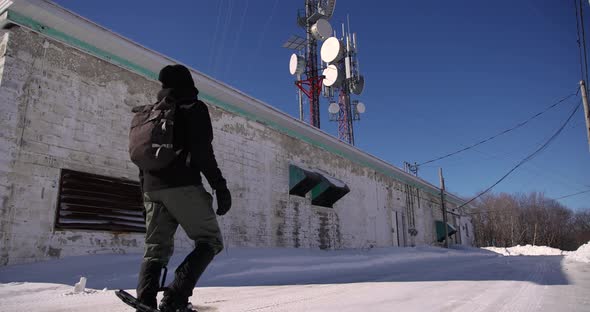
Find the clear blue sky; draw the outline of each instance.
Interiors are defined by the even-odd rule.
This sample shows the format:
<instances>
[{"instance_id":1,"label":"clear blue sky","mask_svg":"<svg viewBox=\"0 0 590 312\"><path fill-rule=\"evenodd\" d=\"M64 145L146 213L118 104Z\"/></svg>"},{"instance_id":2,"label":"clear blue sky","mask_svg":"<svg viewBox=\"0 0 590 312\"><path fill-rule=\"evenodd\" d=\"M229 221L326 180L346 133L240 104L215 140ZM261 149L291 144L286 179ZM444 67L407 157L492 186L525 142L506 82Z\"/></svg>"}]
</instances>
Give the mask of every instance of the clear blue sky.
<instances>
[{"instance_id":1,"label":"clear blue sky","mask_svg":"<svg viewBox=\"0 0 590 312\"><path fill-rule=\"evenodd\" d=\"M522 121L576 90L580 76L573 1L538 0L456 1L364 1L338 0L332 26L337 30L349 13L351 29L358 33L360 68L366 79L365 93L357 98L367 104L367 112L355 126L357 147L401 168L403 160L422 162L476 142ZM299 116L293 77L287 72L290 51L280 47L291 34L304 35L295 22L297 9L303 8L304 0L134 1L87 1L57 0L61 5L141 44L169 56L268 103L293 116ZM575 103L570 100L522 128L475 149L421 168L420 177L438 185L437 167L444 167L447 189L461 196L469 197L488 187L549 137L567 117ZM563 133L546 151L516 171L493 191L511 193L539 191L554 198L590 189L590 154L586 137L583 113L580 109ZM590 193L561 200L568 207L578 209L590 207ZM321 109L323 130L337 136L336 124L328 121L327 104L324 100ZM585 0L588 32L590 36L590 8Z\"/></svg>"}]
</instances>

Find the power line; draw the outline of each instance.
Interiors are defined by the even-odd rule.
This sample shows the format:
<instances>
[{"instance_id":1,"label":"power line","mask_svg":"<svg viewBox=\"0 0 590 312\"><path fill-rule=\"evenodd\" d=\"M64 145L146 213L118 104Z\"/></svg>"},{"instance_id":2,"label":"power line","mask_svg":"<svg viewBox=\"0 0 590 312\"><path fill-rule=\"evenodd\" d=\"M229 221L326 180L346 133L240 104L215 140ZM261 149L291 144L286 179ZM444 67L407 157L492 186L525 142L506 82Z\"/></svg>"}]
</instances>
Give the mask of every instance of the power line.
<instances>
[{"instance_id":1,"label":"power line","mask_svg":"<svg viewBox=\"0 0 590 312\"><path fill-rule=\"evenodd\" d=\"M522 169L530 174L541 178L554 180L565 185L569 185L573 189L583 189L590 188L590 185L576 181L570 177L566 176L561 173L551 169L546 168L542 168L531 161L529 162L527 167L523 167ZM515 152L499 154L494 154L482 151L474 147L472 151L482 154L485 158L485 160L492 160L513 162L508 156L512 155L513 156L517 154ZM463 161L459 160L450 164L446 163L444 168L450 167L465 166ZM533 146L537 146L545 140L543 140L534 143ZM432 168L436 165L426 165L425 168ZM566 131L572 128L572 125L563 130ZM573 126L578 126L583 123L577 123ZM571 121L570 125L574 123Z\"/></svg>"},{"instance_id":2,"label":"power line","mask_svg":"<svg viewBox=\"0 0 590 312\"><path fill-rule=\"evenodd\" d=\"M456 209L462 208L488 192L494 187L500 183L505 179L513 172L521 166L533 158L548 147L548 145L554 141L557 136L561 133L575 114L581 105L580 103L576 103L575 107L567 119L560 127L545 143L532 153L519 162L518 164L511 169L503 176L500 179L485 190L476 196L460 206Z\"/></svg>"},{"instance_id":3,"label":"power line","mask_svg":"<svg viewBox=\"0 0 590 312\"><path fill-rule=\"evenodd\" d=\"M536 114L524 121L508 129L504 130L499 133L473 144L466 147L450 153L418 164L420 166L440 160L460 153L480 145L492 140L500 136L517 129L525 125L534 119L540 116L563 102L574 96L577 96L578 92L569 95L561 99L555 103L551 105L544 110Z\"/></svg>"},{"instance_id":4,"label":"power line","mask_svg":"<svg viewBox=\"0 0 590 312\"><path fill-rule=\"evenodd\" d=\"M248 10L249 4L249 0L246 0L244 9L240 18L238 29L236 34L234 40L231 50L229 59L226 63L226 68L224 74L225 75L229 72L232 67L232 64L237 46L239 41L241 38L241 32L242 32L245 20L246 14Z\"/></svg>"},{"instance_id":5,"label":"power line","mask_svg":"<svg viewBox=\"0 0 590 312\"><path fill-rule=\"evenodd\" d=\"M214 34L213 32L213 39L210 45L209 66L211 75L213 74L214 66L214 61L218 53L218 50L216 49L217 45L217 36L220 24L222 8L223 6L223 0L220 0L219 2L217 18Z\"/></svg>"},{"instance_id":6,"label":"power line","mask_svg":"<svg viewBox=\"0 0 590 312\"><path fill-rule=\"evenodd\" d=\"M464 213L466 215L472 215L488 213L504 213L506 209L510 207L506 206L500 209L493 209L487 210L475 211ZM552 200L557 201L557 200L566 198L590 192L590 190L585 190L587 191L583 191L576 193L560 197L554 199L548 197L549 200Z\"/></svg>"},{"instance_id":7,"label":"power line","mask_svg":"<svg viewBox=\"0 0 590 312\"><path fill-rule=\"evenodd\" d=\"M545 169L538 166L533 162L529 162L528 167L521 168L531 174L539 177L548 178L555 180L560 180L559 182L564 184L568 184L574 188L582 189L589 188L590 186L580 182L576 181L570 177L565 176L562 174L545 168ZM481 151L475 148L474 151L482 154L491 158L499 160L501 159L506 160L513 162L509 158L499 154L492 154ZM531 170L535 168L535 171Z\"/></svg>"},{"instance_id":8,"label":"power line","mask_svg":"<svg viewBox=\"0 0 590 312\"><path fill-rule=\"evenodd\" d=\"M477 211L467 212L463 214L467 215L472 215L488 213L504 213L507 208L509 208L509 206L505 206L505 207L498 209L493 209ZM547 196L547 200L552 200L557 201L557 200L566 198L590 192L590 190L585 190L587 191L583 191L576 193L560 197L554 199Z\"/></svg>"},{"instance_id":9,"label":"power line","mask_svg":"<svg viewBox=\"0 0 590 312\"><path fill-rule=\"evenodd\" d=\"M579 192L572 194L567 195L556 198L554 199L557 200L562 199L575 196L586 193L589 193L590 192L590 188L589 190L587 190Z\"/></svg>"},{"instance_id":10,"label":"power line","mask_svg":"<svg viewBox=\"0 0 590 312\"><path fill-rule=\"evenodd\" d=\"M224 50L227 35L231 26L233 17L233 1L231 0L228 3L228 8L224 20L224 24L222 28L222 32L219 50L217 57L215 58L213 71L219 76L222 74L217 71L219 63L223 62L222 57L221 57Z\"/></svg>"}]
</instances>

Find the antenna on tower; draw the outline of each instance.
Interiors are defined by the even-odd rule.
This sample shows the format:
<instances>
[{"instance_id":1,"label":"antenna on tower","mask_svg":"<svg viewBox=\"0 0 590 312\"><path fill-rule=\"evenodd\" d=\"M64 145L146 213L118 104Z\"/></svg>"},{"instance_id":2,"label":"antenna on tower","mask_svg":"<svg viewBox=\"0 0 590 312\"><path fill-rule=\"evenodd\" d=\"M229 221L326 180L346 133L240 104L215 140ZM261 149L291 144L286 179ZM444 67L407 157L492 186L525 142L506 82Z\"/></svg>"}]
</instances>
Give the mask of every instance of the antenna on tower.
<instances>
[{"instance_id":1,"label":"antenna on tower","mask_svg":"<svg viewBox=\"0 0 590 312\"><path fill-rule=\"evenodd\" d=\"M330 121L338 121L338 135L339 139L354 145L353 121L360 120L360 115L364 113L366 109L365 105L357 100L351 100L351 94L360 95L364 88L364 78L359 71L357 52L358 50L356 33L351 33L350 18L347 14L347 23L342 25L342 33L339 39L336 32L329 23L329 19L333 16L336 0L305 0L305 11L297 13L297 24L305 30L307 37L292 36L282 47L298 51L290 56L289 67L290 73L296 77L295 84L298 88L300 120L304 121L303 96L307 97L309 104L309 123L313 126L320 128L320 96L322 92L329 102ZM318 52L318 41L323 42L320 51ZM318 54L322 60L318 62Z\"/></svg>"},{"instance_id":2,"label":"antenna on tower","mask_svg":"<svg viewBox=\"0 0 590 312\"><path fill-rule=\"evenodd\" d=\"M328 20L332 17L334 11L336 0L305 0L305 13L298 12L297 17L297 24L305 30L306 38L297 37L298 39L291 38L282 46L291 49L300 51L292 55L290 61L289 66L291 74L296 76L295 84L299 90L299 100L300 120L304 120L303 111L303 93L308 99L310 108L309 121L312 126L320 128L320 97L323 88L325 94L330 94L330 90L326 90L322 86L322 81L324 77L319 73L320 69L320 64L318 61L318 49L317 45L318 41L323 41L331 37L333 30Z\"/></svg>"},{"instance_id":3,"label":"antenna on tower","mask_svg":"<svg viewBox=\"0 0 590 312\"><path fill-rule=\"evenodd\" d=\"M333 96L329 96L330 104L328 108L330 115L330 120L338 122L338 138L354 146L354 134L353 121L359 121L361 114L365 114L366 108L365 104L355 99L351 99L352 94L359 95L363 92L364 86L364 76L360 74L359 70L357 53L358 49L356 33L351 33L349 16L347 15L346 29L344 23L342 23L342 35L340 39L335 36L325 40L321 48L320 54L323 61L329 64L323 72L324 79L323 80L324 85L338 91L338 100L334 99ZM333 94L337 93L333 90Z\"/></svg>"}]
</instances>

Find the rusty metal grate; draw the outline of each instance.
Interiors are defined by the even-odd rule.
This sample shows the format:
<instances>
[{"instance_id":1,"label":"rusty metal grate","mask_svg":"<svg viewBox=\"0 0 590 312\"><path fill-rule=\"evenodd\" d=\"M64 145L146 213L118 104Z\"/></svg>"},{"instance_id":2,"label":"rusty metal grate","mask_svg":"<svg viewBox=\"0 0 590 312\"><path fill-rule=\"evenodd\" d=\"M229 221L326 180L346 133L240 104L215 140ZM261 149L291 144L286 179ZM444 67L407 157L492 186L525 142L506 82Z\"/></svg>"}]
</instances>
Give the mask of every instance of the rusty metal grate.
<instances>
[{"instance_id":1,"label":"rusty metal grate","mask_svg":"<svg viewBox=\"0 0 590 312\"><path fill-rule=\"evenodd\" d=\"M134 181L80 172L62 168L61 173L55 228L63 230L75 229L120 232L132 232L145 233L145 224L143 216L143 203L139 183Z\"/></svg>"}]
</instances>

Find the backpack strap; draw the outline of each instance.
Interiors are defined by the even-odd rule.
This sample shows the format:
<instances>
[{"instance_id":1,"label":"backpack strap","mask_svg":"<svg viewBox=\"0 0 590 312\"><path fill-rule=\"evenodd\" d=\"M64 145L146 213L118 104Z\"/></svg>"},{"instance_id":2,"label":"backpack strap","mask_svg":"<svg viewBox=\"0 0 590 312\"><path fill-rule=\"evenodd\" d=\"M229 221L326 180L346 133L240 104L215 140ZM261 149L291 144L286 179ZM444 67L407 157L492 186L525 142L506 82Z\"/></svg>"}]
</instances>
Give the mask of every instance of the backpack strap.
<instances>
[{"instance_id":1,"label":"backpack strap","mask_svg":"<svg viewBox=\"0 0 590 312\"><path fill-rule=\"evenodd\" d=\"M194 102L187 104L183 104L177 106L181 109L190 109L196 105L197 103L198 102ZM191 158L191 154L189 150L186 155L185 165L186 167L190 167ZM181 151L182 153L182 150Z\"/></svg>"},{"instance_id":2,"label":"backpack strap","mask_svg":"<svg viewBox=\"0 0 590 312\"><path fill-rule=\"evenodd\" d=\"M194 101L193 103L187 104L183 104L179 105L179 108L184 109L189 109L193 107L196 103Z\"/></svg>"}]
</instances>

